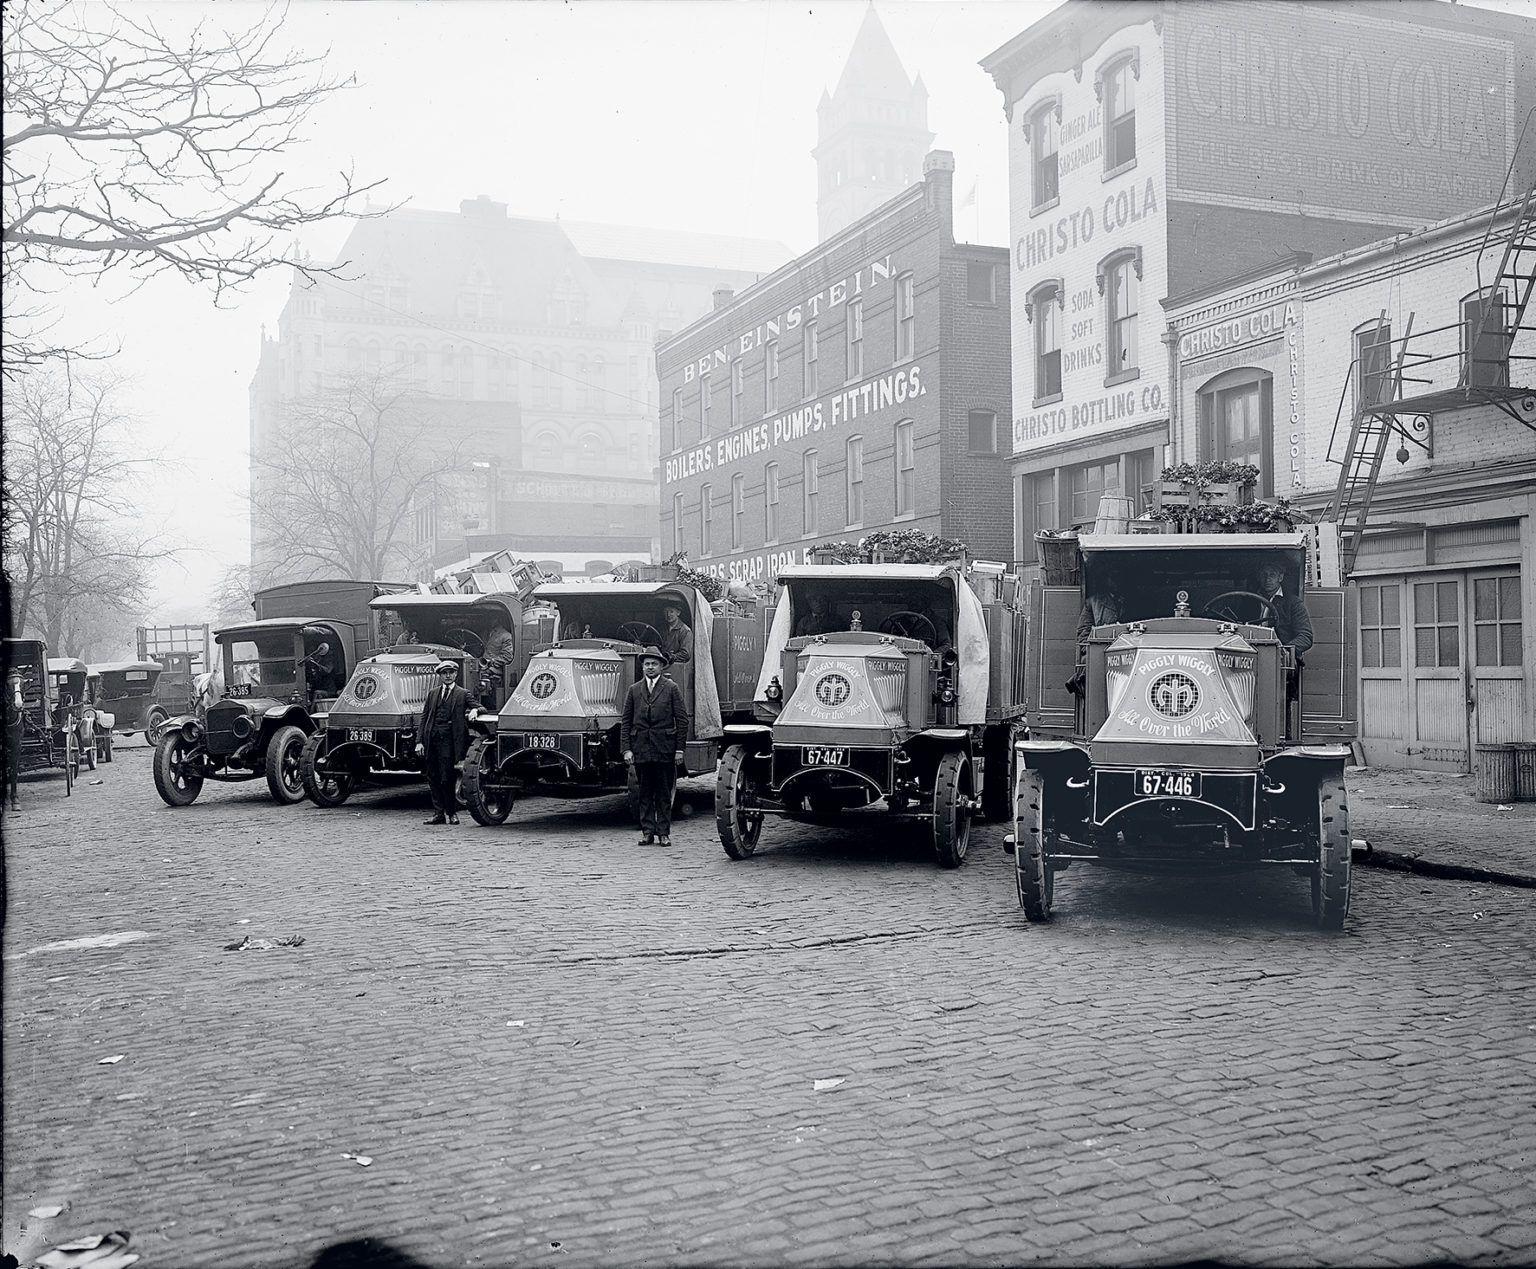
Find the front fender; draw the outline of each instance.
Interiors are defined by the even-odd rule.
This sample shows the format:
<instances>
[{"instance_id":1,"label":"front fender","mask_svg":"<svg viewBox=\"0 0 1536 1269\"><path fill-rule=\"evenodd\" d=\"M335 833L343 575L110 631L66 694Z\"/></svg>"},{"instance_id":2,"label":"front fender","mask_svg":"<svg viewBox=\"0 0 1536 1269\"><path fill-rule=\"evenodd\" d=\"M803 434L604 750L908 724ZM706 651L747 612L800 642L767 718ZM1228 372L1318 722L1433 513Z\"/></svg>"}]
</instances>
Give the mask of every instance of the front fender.
<instances>
[{"instance_id":1,"label":"front fender","mask_svg":"<svg viewBox=\"0 0 1536 1269\"><path fill-rule=\"evenodd\" d=\"M766 755L772 751L772 732L770 726L754 724L727 724L724 729L724 733L717 743L717 751L721 756L728 747L735 745L743 745L748 753L755 756Z\"/></svg>"},{"instance_id":2,"label":"front fender","mask_svg":"<svg viewBox=\"0 0 1536 1269\"><path fill-rule=\"evenodd\" d=\"M299 705L278 705L267 709L262 714L262 731L268 733L284 725L296 725L307 735L315 729L315 724L310 714Z\"/></svg>"}]
</instances>

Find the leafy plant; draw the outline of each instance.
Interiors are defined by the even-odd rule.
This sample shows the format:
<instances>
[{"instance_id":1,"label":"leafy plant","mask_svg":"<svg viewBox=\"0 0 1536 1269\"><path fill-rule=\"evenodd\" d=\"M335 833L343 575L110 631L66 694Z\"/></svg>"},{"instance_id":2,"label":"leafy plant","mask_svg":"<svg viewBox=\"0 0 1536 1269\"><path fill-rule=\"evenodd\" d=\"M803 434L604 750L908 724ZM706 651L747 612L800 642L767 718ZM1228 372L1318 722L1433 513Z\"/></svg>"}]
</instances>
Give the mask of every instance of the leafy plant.
<instances>
[{"instance_id":1,"label":"leafy plant","mask_svg":"<svg viewBox=\"0 0 1536 1269\"><path fill-rule=\"evenodd\" d=\"M1161 473L1161 480L1199 487L1207 485L1229 483L1244 486L1255 484L1259 475L1259 469L1255 465L1227 460L1213 460L1199 463L1183 463L1166 466Z\"/></svg>"}]
</instances>

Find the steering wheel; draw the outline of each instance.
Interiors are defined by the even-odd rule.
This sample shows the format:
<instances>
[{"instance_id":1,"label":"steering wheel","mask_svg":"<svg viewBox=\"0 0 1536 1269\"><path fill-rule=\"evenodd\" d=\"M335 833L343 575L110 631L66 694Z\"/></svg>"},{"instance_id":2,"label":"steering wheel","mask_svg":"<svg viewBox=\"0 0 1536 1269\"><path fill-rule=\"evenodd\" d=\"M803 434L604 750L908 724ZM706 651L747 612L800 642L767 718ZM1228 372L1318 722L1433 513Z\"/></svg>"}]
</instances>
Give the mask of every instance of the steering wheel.
<instances>
[{"instance_id":1,"label":"steering wheel","mask_svg":"<svg viewBox=\"0 0 1536 1269\"><path fill-rule=\"evenodd\" d=\"M879 628L881 632L911 638L919 638L931 647L936 646L938 642L937 630L932 620L924 614L908 610L903 610L892 614L882 621ZM922 627L926 627L929 637L924 639L918 631Z\"/></svg>"},{"instance_id":2,"label":"steering wheel","mask_svg":"<svg viewBox=\"0 0 1536 1269\"><path fill-rule=\"evenodd\" d=\"M663 641L661 634L652 626L642 621L631 621L620 625L618 629L618 635L627 641L644 645L654 645L659 647Z\"/></svg>"},{"instance_id":3,"label":"steering wheel","mask_svg":"<svg viewBox=\"0 0 1536 1269\"><path fill-rule=\"evenodd\" d=\"M453 636L461 636L456 644L461 650L479 656L483 653L485 645L483 637L471 629L462 627L448 629L444 631L444 638L450 642L454 642ZM478 645L478 649L468 646L465 639L472 640Z\"/></svg>"},{"instance_id":4,"label":"steering wheel","mask_svg":"<svg viewBox=\"0 0 1536 1269\"><path fill-rule=\"evenodd\" d=\"M1257 624L1273 617L1273 609L1268 599L1255 592L1244 590L1233 590L1216 595L1202 607L1201 615L1246 624ZM1255 601L1259 607L1258 616L1251 621L1238 615L1230 604L1218 608L1225 600L1244 599Z\"/></svg>"}]
</instances>

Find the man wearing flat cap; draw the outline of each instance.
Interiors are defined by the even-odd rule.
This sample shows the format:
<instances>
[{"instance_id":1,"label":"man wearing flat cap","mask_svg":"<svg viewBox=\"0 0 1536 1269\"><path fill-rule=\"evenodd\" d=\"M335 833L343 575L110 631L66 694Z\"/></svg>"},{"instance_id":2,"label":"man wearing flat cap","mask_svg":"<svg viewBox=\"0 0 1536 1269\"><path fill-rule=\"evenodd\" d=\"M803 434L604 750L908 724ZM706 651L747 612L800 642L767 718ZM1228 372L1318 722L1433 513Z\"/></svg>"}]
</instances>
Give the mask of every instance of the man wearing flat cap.
<instances>
[{"instance_id":1,"label":"man wearing flat cap","mask_svg":"<svg viewBox=\"0 0 1536 1269\"><path fill-rule=\"evenodd\" d=\"M670 845L670 820L677 768L683 761L689 718L681 688L661 672L668 659L659 646L647 645L640 654L641 677L630 687L623 708L620 742L625 762L633 769L638 789L639 814L641 831L640 845Z\"/></svg>"},{"instance_id":2,"label":"man wearing flat cap","mask_svg":"<svg viewBox=\"0 0 1536 1269\"><path fill-rule=\"evenodd\" d=\"M436 667L436 682L430 689L419 719L418 736L415 752L424 762L434 813L425 823L429 825L459 824L455 797L455 767L465 756L469 743L467 712L468 696L464 688L457 684L458 666L452 660L441 660Z\"/></svg>"}]
</instances>

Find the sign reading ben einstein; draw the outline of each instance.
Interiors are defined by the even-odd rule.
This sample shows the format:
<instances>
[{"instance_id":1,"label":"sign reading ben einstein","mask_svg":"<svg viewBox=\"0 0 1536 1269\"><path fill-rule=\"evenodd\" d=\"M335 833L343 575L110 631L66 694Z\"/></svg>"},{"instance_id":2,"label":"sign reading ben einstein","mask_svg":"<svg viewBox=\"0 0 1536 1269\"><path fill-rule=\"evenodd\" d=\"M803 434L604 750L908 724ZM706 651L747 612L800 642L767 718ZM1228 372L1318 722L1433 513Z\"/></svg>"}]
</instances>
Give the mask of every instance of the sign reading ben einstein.
<instances>
[{"instance_id":1,"label":"sign reading ben einstein","mask_svg":"<svg viewBox=\"0 0 1536 1269\"><path fill-rule=\"evenodd\" d=\"M898 410L927 392L922 363L918 362L823 396L775 417L700 444L665 459L662 472L663 483L670 483L723 467L735 462L782 446L798 444L822 432Z\"/></svg>"}]
</instances>

